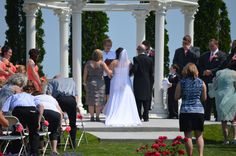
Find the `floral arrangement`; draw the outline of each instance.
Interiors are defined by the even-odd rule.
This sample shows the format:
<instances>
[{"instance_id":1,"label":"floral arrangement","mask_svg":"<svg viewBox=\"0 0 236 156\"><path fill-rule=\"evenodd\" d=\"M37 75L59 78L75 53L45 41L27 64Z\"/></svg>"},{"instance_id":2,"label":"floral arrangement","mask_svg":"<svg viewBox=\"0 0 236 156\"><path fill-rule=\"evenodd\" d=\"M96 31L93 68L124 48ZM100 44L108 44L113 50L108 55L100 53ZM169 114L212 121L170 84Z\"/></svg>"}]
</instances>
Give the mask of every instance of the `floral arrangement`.
<instances>
[{"instance_id":1,"label":"floral arrangement","mask_svg":"<svg viewBox=\"0 0 236 156\"><path fill-rule=\"evenodd\" d=\"M68 126L65 128L65 132L69 133L71 131L71 127L69 126Z\"/></svg>"},{"instance_id":2,"label":"floral arrangement","mask_svg":"<svg viewBox=\"0 0 236 156\"><path fill-rule=\"evenodd\" d=\"M137 149L136 148L136 152L144 156L170 156L185 155L186 152L185 151L183 148L184 148L183 143L188 141L188 138L183 138L182 136L178 136L169 144L166 143L167 137L165 136L160 136L156 141L155 139L155 143L152 144L150 148L149 145L146 145L142 146Z\"/></svg>"},{"instance_id":3,"label":"floral arrangement","mask_svg":"<svg viewBox=\"0 0 236 156\"><path fill-rule=\"evenodd\" d=\"M83 119L83 116L80 114L79 115L78 113L77 118L81 120Z\"/></svg>"},{"instance_id":4,"label":"floral arrangement","mask_svg":"<svg viewBox=\"0 0 236 156\"><path fill-rule=\"evenodd\" d=\"M16 125L16 132L17 132L21 133L24 129L22 125L22 123L21 125L20 123Z\"/></svg>"}]
</instances>

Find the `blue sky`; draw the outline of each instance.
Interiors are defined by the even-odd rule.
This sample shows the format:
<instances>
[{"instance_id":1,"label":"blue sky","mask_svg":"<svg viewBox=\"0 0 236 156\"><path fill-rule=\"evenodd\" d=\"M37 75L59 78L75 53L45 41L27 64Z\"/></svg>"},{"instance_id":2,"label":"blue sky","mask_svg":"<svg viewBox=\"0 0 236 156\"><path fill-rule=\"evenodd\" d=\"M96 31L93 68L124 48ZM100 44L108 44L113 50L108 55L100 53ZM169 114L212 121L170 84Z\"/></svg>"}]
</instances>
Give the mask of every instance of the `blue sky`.
<instances>
[{"instance_id":1,"label":"blue sky","mask_svg":"<svg viewBox=\"0 0 236 156\"><path fill-rule=\"evenodd\" d=\"M136 26L135 19L130 12L107 12L110 19L109 24L109 32L107 33L113 41L113 50L119 47L123 47L127 49L130 59L135 55L136 43ZM59 24L58 17L54 15L52 10L43 9L43 17L45 22L43 26L45 33L45 39L44 37L46 53L45 58L43 62L44 68L44 72L46 76L51 77L59 73L59 28ZM181 45L182 38L184 34L184 16L178 8L174 10L168 10L166 16L167 23L166 27L168 31L169 35L169 39L170 61L172 61L174 52L176 48L180 47ZM229 14L229 17L231 21L231 38L236 40L236 12L235 8L236 4L236 0L224 0L227 6ZM3 45L5 40L5 31L7 30L7 26L5 22L5 0L0 0L0 45Z\"/></svg>"}]
</instances>

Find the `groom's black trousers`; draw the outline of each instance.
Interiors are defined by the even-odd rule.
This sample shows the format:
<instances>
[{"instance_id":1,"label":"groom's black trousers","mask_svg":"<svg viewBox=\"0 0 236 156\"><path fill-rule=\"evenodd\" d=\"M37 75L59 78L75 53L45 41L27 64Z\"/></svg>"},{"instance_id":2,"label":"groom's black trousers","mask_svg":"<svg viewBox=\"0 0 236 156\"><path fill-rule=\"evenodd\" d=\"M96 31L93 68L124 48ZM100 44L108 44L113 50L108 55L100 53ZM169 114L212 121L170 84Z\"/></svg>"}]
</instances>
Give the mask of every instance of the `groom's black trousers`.
<instances>
[{"instance_id":1,"label":"groom's black trousers","mask_svg":"<svg viewBox=\"0 0 236 156\"><path fill-rule=\"evenodd\" d=\"M144 121L148 121L149 117L148 113L149 115L150 101L151 100L141 100L136 98L136 102L139 115L140 119L142 119L143 117ZM141 109L143 105L144 111L142 116L142 114Z\"/></svg>"}]
</instances>

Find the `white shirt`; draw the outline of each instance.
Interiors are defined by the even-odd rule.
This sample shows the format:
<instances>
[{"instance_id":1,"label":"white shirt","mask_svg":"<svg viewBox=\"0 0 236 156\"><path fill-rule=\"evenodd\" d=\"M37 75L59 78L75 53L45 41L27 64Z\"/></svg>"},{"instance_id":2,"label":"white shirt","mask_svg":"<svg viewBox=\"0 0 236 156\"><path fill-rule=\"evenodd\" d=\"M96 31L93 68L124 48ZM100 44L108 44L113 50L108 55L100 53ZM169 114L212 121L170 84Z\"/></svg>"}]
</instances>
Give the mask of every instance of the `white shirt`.
<instances>
[{"instance_id":1,"label":"white shirt","mask_svg":"<svg viewBox=\"0 0 236 156\"><path fill-rule=\"evenodd\" d=\"M56 99L49 95L43 94L42 95L38 95L34 97L43 105L45 110L50 110L60 113L60 112L57 107L58 106L59 106L57 101L56 100Z\"/></svg>"},{"instance_id":2,"label":"white shirt","mask_svg":"<svg viewBox=\"0 0 236 156\"><path fill-rule=\"evenodd\" d=\"M219 50L218 47L215 51L211 51L211 56L215 55Z\"/></svg>"},{"instance_id":3,"label":"white shirt","mask_svg":"<svg viewBox=\"0 0 236 156\"><path fill-rule=\"evenodd\" d=\"M18 106L25 107L35 107L39 105L40 103L40 101L35 98L35 97L30 94L23 92L22 93L18 93L13 95L9 97L3 105L2 110L4 112L8 112L9 110L13 110L14 108Z\"/></svg>"},{"instance_id":4,"label":"white shirt","mask_svg":"<svg viewBox=\"0 0 236 156\"><path fill-rule=\"evenodd\" d=\"M107 52L103 51L103 61L105 62L106 59L115 59L116 57L116 55L114 51L111 51ZM107 76L107 73L105 72L104 71L103 76Z\"/></svg>"}]
</instances>

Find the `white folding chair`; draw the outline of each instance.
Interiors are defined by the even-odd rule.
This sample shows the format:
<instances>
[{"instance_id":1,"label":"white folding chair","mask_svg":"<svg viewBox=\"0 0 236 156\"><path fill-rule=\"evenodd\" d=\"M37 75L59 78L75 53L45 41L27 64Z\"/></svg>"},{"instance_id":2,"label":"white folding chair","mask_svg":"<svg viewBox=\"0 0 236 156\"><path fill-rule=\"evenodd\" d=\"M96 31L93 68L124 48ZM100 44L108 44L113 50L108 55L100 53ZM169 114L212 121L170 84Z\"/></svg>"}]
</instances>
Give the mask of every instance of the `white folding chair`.
<instances>
[{"instance_id":1,"label":"white folding chair","mask_svg":"<svg viewBox=\"0 0 236 156\"><path fill-rule=\"evenodd\" d=\"M79 147L81 142L84 137L86 144L88 144L87 136L84 124L83 119L83 117L79 118L81 119L78 118L80 123L81 123L79 127L78 125L77 128L81 129L81 134L78 142L77 147Z\"/></svg>"},{"instance_id":2,"label":"white folding chair","mask_svg":"<svg viewBox=\"0 0 236 156\"><path fill-rule=\"evenodd\" d=\"M9 122L9 127L5 128L6 132L5 134L7 135L0 136L0 140L4 142L0 145L2 146L5 142L6 143L5 147L3 151L3 153L4 155L8 147L10 142L13 141L17 140L21 140L22 144L19 152L18 155L19 156L23 153L21 152L25 153L22 155L27 155L26 147L25 142L25 137L22 130L20 133L19 131L20 135L11 135L11 133L14 125L16 128L20 123L17 117L13 116L5 116L5 117Z\"/></svg>"},{"instance_id":3,"label":"white folding chair","mask_svg":"<svg viewBox=\"0 0 236 156\"><path fill-rule=\"evenodd\" d=\"M48 131L48 126L44 125L45 119L42 115L41 124L42 122L42 130L38 132L39 136L42 137L43 137L43 141L45 145L43 147L42 152L42 156L44 156L48 147L49 144L51 151L52 149L52 147L51 147L49 135L52 133Z\"/></svg>"},{"instance_id":4,"label":"white folding chair","mask_svg":"<svg viewBox=\"0 0 236 156\"><path fill-rule=\"evenodd\" d=\"M65 112L64 115L64 119L63 117L64 123L62 125L62 131L63 135L62 135L64 138L65 143L64 146L64 151L66 151L68 145L70 142L70 144L72 148L74 152L75 150L75 148L72 141L70 134L67 134L66 138L64 134L64 133L68 133L66 130L67 126L69 126L68 120L68 116Z\"/></svg>"}]
</instances>

